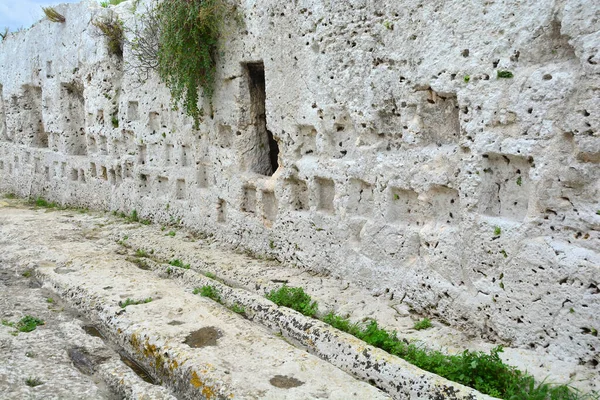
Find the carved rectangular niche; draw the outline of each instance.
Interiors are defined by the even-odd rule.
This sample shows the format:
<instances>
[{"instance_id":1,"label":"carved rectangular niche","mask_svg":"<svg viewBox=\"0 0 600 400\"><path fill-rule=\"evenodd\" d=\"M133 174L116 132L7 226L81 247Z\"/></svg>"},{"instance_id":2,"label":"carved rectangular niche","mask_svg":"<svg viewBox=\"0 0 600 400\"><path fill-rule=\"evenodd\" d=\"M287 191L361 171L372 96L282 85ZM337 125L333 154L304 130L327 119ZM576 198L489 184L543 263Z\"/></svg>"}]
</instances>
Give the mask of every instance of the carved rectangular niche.
<instances>
[{"instance_id":1,"label":"carved rectangular niche","mask_svg":"<svg viewBox=\"0 0 600 400\"><path fill-rule=\"evenodd\" d=\"M422 225L424 217L422 206L419 202L418 195L415 191L396 187L390 187L388 191L389 195L388 202L388 211L387 216L390 221L400 223L404 225L411 226L415 225L418 226Z\"/></svg>"},{"instance_id":2,"label":"carved rectangular niche","mask_svg":"<svg viewBox=\"0 0 600 400\"><path fill-rule=\"evenodd\" d=\"M251 170L259 174L270 176L278 169L278 163L279 149L278 144L271 131L267 128L266 111L266 83L264 66L263 62L245 63L244 65L249 91L249 97L250 121L251 131L246 142L242 145L246 158L246 162Z\"/></svg>"},{"instance_id":3,"label":"carved rectangular niche","mask_svg":"<svg viewBox=\"0 0 600 400\"><path fill-rule=\"evenodd\" d=\"M178 179L176 182L176 199L180 200L184 200L186 197L186 183L184 179Z\"/></svg>"},{"instance_id":4,"label":"carved rectangular niche","mask_svg":"<svg viewBox=\"0 0 600 400\"><path fill-rule=\"evenodd\" d=\"M308 186L306 182L300 179L294 178L286 180L287 187L289 192L288 193L290 204L295 211L300 211L309 210L310 207L309 202L309 191Z\"/></svg>"},{"instance_id":5,"label":"carved rectangular niche","mask_svg":"<svg viewBox=\"0 0 600 400\"><path fill-rule=\"evenodd\" d=\"M317 201L317 209L329 213L334 213L335 184L333 180L324 178L315 178L315 185Z\"/></svg>"},{"instance_id":6,"label":"carved rectangular niche","mask_svg":"<svg viewBox=\"0 0 600 400\"><path fill-rule=\"evenodd\" d=\"M242 211L252 213L256 213L256 200L257 192L255 187L251 186L247 186L243 188L243 194Z\"/></svg>"},{"instance_id":7,"label":"carved rectangular niche","mask_svg":"<svg viewBox=\"0 0 600 400\"><path fill-rule=\"evenodd\" d=\"M354 178L350 180L348 204L348 212L354 214L365 216L371 216L373 209L373 185L362 180Z\"/></svg>"},{"instance_id":8,"label":"carved rectangular niche","mask_svg":"<svg viewBox=\"0 0 600 400\"><path fill-rule=\"evenodd\" d=\"M262 199L263 217L270 221L275 221L277 216L278 210L278 203L276 198L274 192L270 191L262 191Z\"/></svg>"},{"instance_id":9,"label":"carved rectangular niche","mask_svg":"<svg viewBox=\"0 0 600 400\"><path fill-rule=\"evenodd\" d=\"M518 156L494 154L484 155L484 170L478 174L481 178L479 210L488 215L501 217L521 221L525 218L528 209L531 186L531 181L529 177L530 163L527 158Z\"/></svg>"}]
</instances>

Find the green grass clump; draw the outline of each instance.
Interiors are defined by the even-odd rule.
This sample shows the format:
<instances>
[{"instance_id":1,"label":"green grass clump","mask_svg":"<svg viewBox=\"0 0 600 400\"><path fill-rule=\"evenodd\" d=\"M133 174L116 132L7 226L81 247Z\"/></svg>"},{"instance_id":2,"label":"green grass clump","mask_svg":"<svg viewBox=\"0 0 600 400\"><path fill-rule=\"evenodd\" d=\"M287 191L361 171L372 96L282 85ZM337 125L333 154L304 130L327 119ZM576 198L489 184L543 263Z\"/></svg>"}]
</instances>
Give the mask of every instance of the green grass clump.
<instances>
[{"instance_id":1,"label":"green grass clump","mask_svg":"<svg viewBox=\"0 0 600 400\"><path fill-rule=\"evenodd\" d=\"M221 303L222 302L219 290L215 287L210 285L205 285L199 288L195 288L193 292L195 294L199 294L204 297L207 297L219 303Z\"/></svg>"},{"instance_id":2,"label":"green grass clump","mask_svg":"<svg viewBox=\"0 0 600 400\"><path fill-rule=\"evenodd\" d=\"M537 384L533 377L511 366L504 364L499 355L503 350L502 346L495 347L489 354L466 350L462 353L455 355L448 355L438 351L428 349L412 344L408 344L398 338L395 331L391 332L379 327L376 321L370 321L365 327L352 322L348 319L332 313L324 316L323 321L368 343L403 359L420 368L461 384L471 387L485 394L506 399L527 399L552 400L594 398L577 392L566 385L554 385L544 382Z\"/></svg>"},{"instance_id":3,"label":"green grass clump","mask_svg":"<svg viewBox=\"0 0 600 400\"><path fill-rule=\"evenodd\" d=\"M501 234L501 228L499 226L495 226L494 229L494 235L496 236L500 236Z\"/></svg>"},{"instance_id":4,"label":"green grass clump","mask_svg":"<svg viewBox=\"0 0 600 400\"><path fill-rule=\"evenodd\" d=\"M239 304L237 303L236 303L230 307L230 310L238 314L245 314L245 308Z\"/></svg>"},{"instance_id":5,"label":"green grass clump","mask_svg":"<svg viewBox=\"0 0 600 400\"><path fill-rule=\"evenodd\" d=\"M507 70L498 70L497 73L497 78L513 78L513 76L514 76L512 72Z\"/></svg>"},{"instance_id":6,"label":"green grass clump","mask_svg":"<svg viewBox=\"0 0 600 400\"><path fill-rule=\"evenodd\" d=\"M216 52L219 35L226 8L225 3L221 0L170 0L159 3L156 10L159 17L159 24L158 73L161 79L169 89L174 104L180 104L187 115L193 118L197 127L202 113L198 106L200 89L206 98L211 99L214 89L214 83L216 72Z\"/></svg>"},{"instance_id":7,"label":"green grass clump","mask_svg":"<svg viewBox=\"0 0 600 400\"><path fill-rule=\"evenodd\" d=\"M51 208L56 208L57 204L54 202L50 202L43 198L39 197L35 198L37 199L30 200L30 204L32 204L38 207Z\"/></svg>"},{"instance_id":8,"label":"green grass clump","mask_svg":"<svg viewBox=\"0 0 600 400\"><path fill-rule=\"evenodd\" d=\"M123 302L119 301L118 305L123 309L130 305L134 305L145 304L151 302L153 299L150 297L145 299L139 300L134 300L130 298L128 298Z\"/></svg>"},{"instance_id":9,"label":"green grass clump","mask_svg":"<svg viewBox=\"0 0 600 400\"><path fill-rule=\"evenodd\" d=\"M217 280L217 278L216 274L210 272L206 272L204 275L209 278L215 280Z\"/></svg>"},{"instance_id":10,"label":"green grass clump","mask_svg":"<svg viewBox=\"0 0 600 400\"><path fill-rule=\"evenodd\" d=\"M414 324L413 329L418 330L422 330L430 328L432 326L431 321L427 318L425 318L419 321Z\"/></svg>"},{"instance_id":11,"label":"green grass clump","mask_svg":"<svg viewBox=\"0 0 600 400\"><path fill-rule=\"evenodd\" d=\"M172 237L176 236L176 232L174 231L169 231L167 235Z\"/></svg>"},{"instance_id":12,"label":"green grass clump","mask_svg":"<svg viewBox=\"0 0 600 400\"><path fill-rule=\"evenodd\" d=\"M181 261L182 260L176 259L169 261L169 265L174 266L180 268L186 269L190 269L190 264L185 264Z\"/></svg>"},{"instance_id":13,"label":"green grass clump","mask_svg":"<svg viewBox=\"0 0 600 400\"><path fill-rule=\"evenodd\" d=\"M1 321L2 325L15 328L20 332L30 332L36 329L37 326L44 325L45 323L43 320L27 315L22 318L17 323L4 320Z\"/></svg>"},{"instance_id":14,"label":"green grass clump","mask_svg":"<svg viewBox=\"0 0 600 400\"><path fill-rule=\"evenodd\" d=\"M16 194L12 193L9 193L4 195L4 198L9 199L15 199L17 198Z\"/></svg>"},{"instance_id":15,"label":"green grass clump","mask_svg":"<svg viewBox=\"0 0 600 400\"><path fill-rule=\"evenodd\" d=\"M299 287L290 287L283 285L280 289L272 291L266 295L266 298L270 300L279 306L291 308L307 316L312 317L316 315L318 308L317 302L312 300L310 296L304 292L303 288Z\"/></svg>"},{"instance_id":16,"label":"green grass clump","mask_svg":"<svg viewBox=\"0 0 600 400\"><path fill-rule=\"evenodd\" d=\"M136 257L145 258L149 257L149 255L145 250L140 248L136 250L135 255Z\"/></svg>"},{"instance_id":17,"label":"green grass clump","mask_svg":"<svg viewBox=\"0 0 600 400\"><path fill-rule=\"evenodd\" d=\"M38 378L34 377L28 377L25 381L26 385L30 387L35 387L43 384L45 383Z\"/></svg>"}]
</instances>

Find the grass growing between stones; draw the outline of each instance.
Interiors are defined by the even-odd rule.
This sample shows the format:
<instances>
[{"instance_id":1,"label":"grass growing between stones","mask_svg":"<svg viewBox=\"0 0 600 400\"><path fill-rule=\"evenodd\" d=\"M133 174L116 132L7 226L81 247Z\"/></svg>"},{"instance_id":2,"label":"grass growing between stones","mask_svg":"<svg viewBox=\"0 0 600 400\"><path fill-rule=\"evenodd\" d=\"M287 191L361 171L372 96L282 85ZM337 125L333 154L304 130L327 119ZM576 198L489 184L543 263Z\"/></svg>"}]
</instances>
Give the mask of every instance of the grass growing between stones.
<instances>
[{"instance_id":1,"label":"grass growing between stones","mask_svg":"<svg viewBox=\"0 0 600 400\"><path fill-rule=\"evenodd\" d=\"M195 288L193 292L195 294L199 294L203 297L207 297L219 303L222 303L222 301L219 290L216 287L208 285L206 285L199 288Z\"/></svg>"},{"instance_id":2,"label":"grass growing between stones","mask_svg":"<svg viewBox=\"0 0 600 400\"><path fill-rule=\"evenodd\" d=\"M50 202L45 199L41 197L36 197L38 198L32 199L28 202L36 206L36 207L51 208L56 208L59 206L54 202Z\"/></svg>"},{"instance_id":3,"label":"grass growing between stones","mask_svg":"<svg viewBox=\"0 0 600 400\"><path fill-rule=\"evenodd\" d=\"M35 330L38 326L46 324L44 321L35 317L29 316L31 315L26 315L17 322L12 322L5 320L1 321L2 325L14 328L20 332L30 332Z\"/></svg>"},{"instance_id":4,"label":"grass growing between stones","mask_svg":"<svg viewBox=\"0 0 600 400\"><path fill-rule=\"evenodd\" d=\"M150 297L145 299L139 300L134 300L130 298L128 298L123 302L119 301L119 306L124 309L125 308L130 305L134 305L145 304L151 302L153 299Z\"/></svg>"},{"instance_id":5,"label":"grass growing between stones","mask_svg":"<svg viewBox=\"0 0 600 400\"><path fill-rule=\"evenodd\" d=\"M279 290L273 290L266 295L266 298L270 300L279 306L291 308L301 313L306 316L313 317L316 315L318 308L317 302L312 300L310 296L304 292L303 288L297 287L290 287L283 285Z\"/></svg>"},{"instance_id":6,"label":"grass growing between stones","mask_svg":"<svg viewBox=\"0 0 600 400\"><path fill-rule=\"evenodd\" d=\"M381 328L375 320L363 324L351 322L348 318L330 312L321 318L322 321L371 345L401 358L422 369L439 375L447 379L475 389L485 394L505 399L552 400L568 400L599 399L597 394L584 394L567 385L557 385L544 382L536 383L532 376L504 363L498 355L503 352L502 346L497 346L488 353L466 350L460 354L450 355L414 344L408 343L398 338L396 332ZM319 305L301 288L292 288L284 285L280 289L271 291L266 297L278 305L288 307L314 318ZM426 318L415 324L415 329L424 329L431 326L431 322Z\"/></svg>"},{"instance_id":7,"label":"grass growing between stones","mask_svg":"<svg viewBox=\"0 0 600 400\"><path fill-rule=\"evenodd\" d=\"M190 269L190 264L184 264L181 260L177 259L176 259L169 261L169 265L180 268L185 269Z\"/></svg>"},{"instance_id":8,"label":"grass growing between stones","mask_svg":"<svg viewBox=\"0 0 600 400\"><path fill-rule=\"evenodd\" d=\"M431 321L427 318L425 318L421 320L414 324L413 329L418 330L422 330L430 328L432 326Z\"/></svg>"}]
</instances>

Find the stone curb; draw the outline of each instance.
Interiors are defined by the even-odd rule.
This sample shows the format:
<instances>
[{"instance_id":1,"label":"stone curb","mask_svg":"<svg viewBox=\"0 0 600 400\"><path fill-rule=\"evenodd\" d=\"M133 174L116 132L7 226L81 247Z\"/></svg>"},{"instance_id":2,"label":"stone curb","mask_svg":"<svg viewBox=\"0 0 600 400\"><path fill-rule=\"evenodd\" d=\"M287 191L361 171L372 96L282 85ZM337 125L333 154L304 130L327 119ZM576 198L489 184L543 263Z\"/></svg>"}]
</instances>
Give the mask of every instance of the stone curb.
<instances>
[{"instance_id":1,"label":"stone curb","mask_svg":"<svg viewBox=\"0 0 600 400\"><path fill-rule=\"evenodd\" d=\"M291 309L278 306L265 298L258 296L243 289L233 288L213 279L204 276L195 271L171 267L169 277L179 279L185 286L198 287L209 285L216 287L220 292L222 303L228 307L237 305L244 307L246 316L253 321L260 323L273 330L280 331L282 335L304 346L307 350L350 374L379 388L396 399L429 399L436 400L447 399L451 400L468 399L495 399L473 389L421 369L400 358L372 346L319 320L307 317ZM156 267L155 272L167 274L168 267Z\"/></svg>"},{"instance_id":2,"label":"stone curb","mask_svg":"<svg viewBox=\"0 0 600 400\"><path fill-rule=\"evenodd\" d=\"M254 398L241 393L234 393L239 387L223 377L229 373L216 368L207 360L199 358L181 342L164 337L155 329L144 324L144 316L130 317L124 310L88 288L53 272L38 268L35 272L36 277L65 301L87 314L90 319L99 325L100 329L110 341L116 344L148 371L161 384L172 390L180 399L209 399ZM359 395L358 398L389 399L389 395L357 379L356 393L351 396L344 396L337 388L331 399L344 399ZM170 397L160 397L161 393L153 393L151 397L126 387L122 389L126 398L150 400L166 400ZM271 399L295 398L269 392L260 398ZM209 303L211 308L222 309L223 313L231 316L231 312L208 300L201 300ZM300 398L314 398L304 393ZM339 375L352 379L338 370ZM304 353L301 349L297 353Z\"/></svg>"}]
</instances>

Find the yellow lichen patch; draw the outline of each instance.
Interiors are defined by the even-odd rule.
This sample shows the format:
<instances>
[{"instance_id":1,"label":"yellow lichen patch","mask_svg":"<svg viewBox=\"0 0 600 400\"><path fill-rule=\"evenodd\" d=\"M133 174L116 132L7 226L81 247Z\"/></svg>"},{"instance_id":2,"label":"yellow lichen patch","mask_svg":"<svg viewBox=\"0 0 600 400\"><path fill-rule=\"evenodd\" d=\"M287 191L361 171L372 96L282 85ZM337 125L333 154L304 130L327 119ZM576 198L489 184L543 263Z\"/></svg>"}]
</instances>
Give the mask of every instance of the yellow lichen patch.
<instances>
[{"instance_id":1,"label":"yellow lichen patch","mask_svg":"<svg viewBox=\"0 0 600 400\"><path fill-rule=\"evenodd\" d=\"M215 389L211 386L205 386L203 382L200 379L196 371L192 371L191 375L192 377L190 381L190 383L196 388L198 388L202 387L202 395L208 400L212 399L216 397Z\"/></svg>"},{"instance_id":2,"label":"yellow lichen patch","mask_svg":"<svg viewBox=\"0 0 600 400\"><path fill-rule=\"evenodd\" d=\"M205 398L209 400L215 397L216 397L213 387L209 386L206 386L202 389L202 393Z\"/></svg>"},{"instance_id":3,"label":"yellow lichen patch","mask_svg":"<svg viewBox=\"0 0 600 400\"><path fill-rule=\"evenodd\" d=\"M139 339L137 335L138 334L133 333L131 336L130 341L131 345L136 349L138 349L140 345Z\"/></svg>"},{"instance_id":4,"label":"yellow lichen patch","mask_svg":"<svg viewBox=\"0 0 600 400\"><path fill-rule=\"evenodd\" d=\"M192 371L192 377L190 381L190 382L194 387L198 388L202 386L203 386L203 382L200 379L196 371Z\"/></svg>"}]
</instances>

